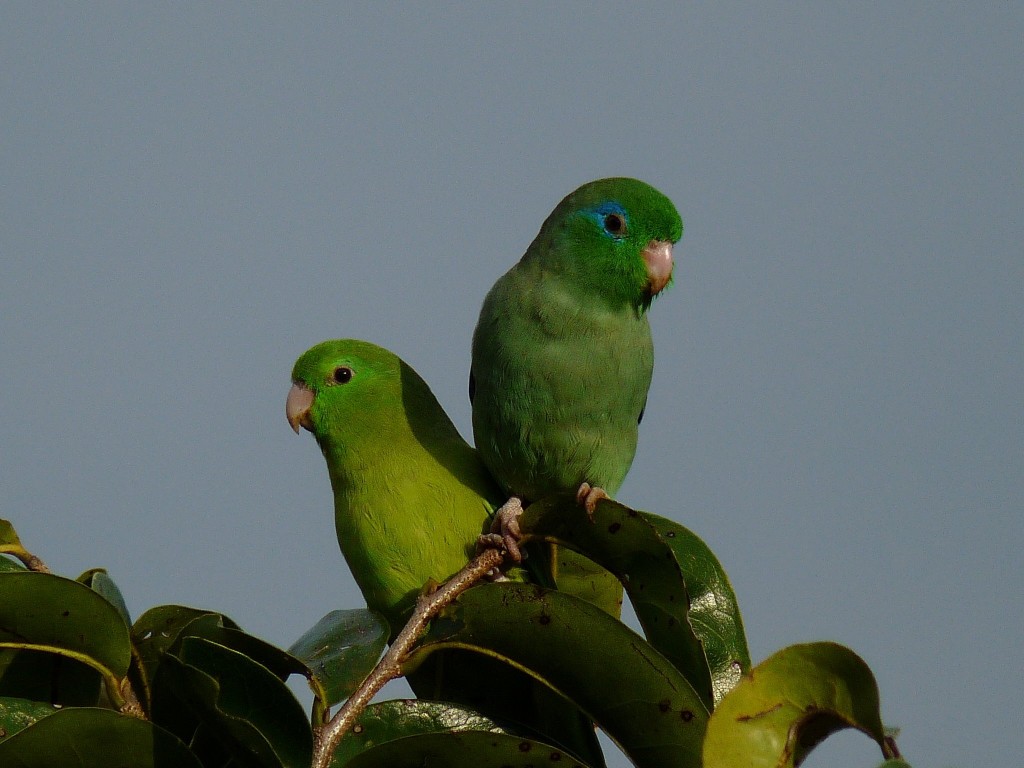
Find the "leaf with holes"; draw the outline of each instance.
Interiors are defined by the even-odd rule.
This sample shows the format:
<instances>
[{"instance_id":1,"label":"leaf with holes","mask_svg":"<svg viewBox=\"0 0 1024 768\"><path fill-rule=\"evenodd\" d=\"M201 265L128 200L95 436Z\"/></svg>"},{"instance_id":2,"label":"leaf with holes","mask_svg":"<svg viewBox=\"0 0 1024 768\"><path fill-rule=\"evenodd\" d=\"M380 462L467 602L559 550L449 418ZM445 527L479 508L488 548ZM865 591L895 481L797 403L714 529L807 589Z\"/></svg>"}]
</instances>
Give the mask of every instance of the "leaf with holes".
<instances>
[{"instance_id":1,"label":"leaf with holes","mask_svg":"<svg viewBox=\"0 0 1024 768\"><path fill-rule=\"evenodd\" d=\"M348 697L372 670L386 645L390 630L385 620L379 615L367 609L332 610L290 647L289 652L303 662L310 671L310 683L314 691L326 706L332 706Z\"/></svg>"},{"instance_id":2,"label":"leaf with holes","mask_svg":"<svg viewBox=\"0 0 1024 768\"><path fill-rule=\"evenodd\" d=\"M421 700L393 700L371 704L359 715L352 728L340 741L333 757L332 765L340 768L361 753L389 742L427 734L452 733L467 731L486 731L490 733L504 733L497 723L469 709L447 703Z\"/></svg>"},{"instance_id":3,"label":"leaf with holes","mask_svg":"<svg viewBox=\"0 0 1024 768\"><path fill-rule=\"evenodd\" d=\"M459 647L501 659L523 669L572 701L591 717L638 766L697 766L709 712L701 698L673 664L637 634L588 601L564 593L532 585L507 582L477 585L464 593L434 620L420 647L411 656L409 667L413 668L427 654L439 649Z\"/></svg>"},{"instance_id":4,"label":"leaf with holes","mask_svg":"<svg viewBox=\"0 0 1024 768\"><path fill-rule=\"evenodd\" d=\"M575 498L558 494L529 506L519 521L527 539L536 538L577 550L616 575L623 583L649 642L675 664L700 694L709 708L737 682L741 673L750 668L750 659L736 597L724 569L704 542L686 528L658 516L633 510L610 500L599 501L592 521Z\"/></svg>"},{"instance_id":5,"label":"leaf with holes","mask_svg":"<svg viewBox=\"0 0 1024 768\"><path fill-rule=\"evenodd\" d=\"M42 718L52 714L58 710L50 704L22 698L0 697L0 741L10 737Z\"/></svg>"},{"instance_id":6,"label":"leaf with holes","mask_svg":"<svg viewBox=\"0 0 1024 768\"><path fill-rule=\"evenodd\" d=\"M811 749L832 733L843 728L855 728L870 736L879 744L885 757L897 757L886 738L880 718L878 690L872 673L863 660L847 648L829 641L790 646L774 654L743 677L738 686L723 699L711 718L704 747L704 765L708 768L745 768L798 766Z\"/></svg>"},{"instance_id":7,"label":"leaf with holes","mask_svg":"<svg viewBox=\"0 0 1024 768\"><path fill-rule=\"evenodd\" d=\"M346 763L332 762L332 768L431 768L536 768L549 765L561 768L588 768L568 754L545 744L509 734L473 731L445 733L429 733L387 742L366 750Z\"/></svg>"}]
</instances>

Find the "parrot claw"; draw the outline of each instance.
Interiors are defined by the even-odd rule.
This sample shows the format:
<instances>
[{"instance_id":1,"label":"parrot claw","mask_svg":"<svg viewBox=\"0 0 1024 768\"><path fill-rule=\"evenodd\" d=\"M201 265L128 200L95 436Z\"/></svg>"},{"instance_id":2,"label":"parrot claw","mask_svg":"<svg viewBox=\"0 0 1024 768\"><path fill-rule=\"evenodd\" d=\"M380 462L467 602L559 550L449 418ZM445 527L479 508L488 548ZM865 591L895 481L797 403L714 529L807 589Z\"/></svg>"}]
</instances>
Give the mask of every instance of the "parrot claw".
<instances>
[{"instance_id":1,"label":"parrot claw","mask_svg":"<svg viewBox=\"0 0 1024 768\"><path fill-rule=\"evenodd\" d=\"M478 537L477 547L497 546L505 549L509 557L516 563L521 563L525 556L519 548L518 543L522 535L518 522L518 518L523 512L522 501L519 497L513 496L495 512L491 526L491 532Z\"/></svg>"},{"instance_id":2,"label":"parrot claw","mask_svg":"<svg viewBox=\"0 0 1024 768\"><path fill-rule=\"evenodd\" d=\"M477 539L476 546L476 554L480 555L485 549L496 548L500 549L506 546L503 538L500 534L494 533L481 534Z\"/></svg>"},{"instance_id":3,"label":"parrot claw","mask_svg":"<svg viewBox=\"0 0 1024 768\"><path fill-rule=\"evenodd\" d=\"M578 489L576 497L578 503L584 506L591 523L594 523L594 515L598 501L611 498L601 487L591 486L588 482L583 482Z\"/></svg>"},{"instance_id":4,"label":"parrot claw","mask_svg":"<svg viewBox=\"0 0 1024 768\"><path fill-rule=\"evenodd\" d=\"M479 536L476 543L476 554L478 555L487 549L498 549L509 554L509 547L504 536L498 533L487 533ZM493 582L499 582L508 581L508 579L501 570L500 567L495 567L486 573L484 577Z\"/></svg>"}]
</instances>

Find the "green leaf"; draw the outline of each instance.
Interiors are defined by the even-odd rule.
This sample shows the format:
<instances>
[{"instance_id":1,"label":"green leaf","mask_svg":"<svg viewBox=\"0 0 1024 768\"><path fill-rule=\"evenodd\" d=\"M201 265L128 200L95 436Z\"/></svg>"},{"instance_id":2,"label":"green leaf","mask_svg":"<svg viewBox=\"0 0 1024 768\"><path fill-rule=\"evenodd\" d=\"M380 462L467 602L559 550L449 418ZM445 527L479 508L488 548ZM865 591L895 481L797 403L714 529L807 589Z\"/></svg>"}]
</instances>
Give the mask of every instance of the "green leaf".
<instances>
[{"instance_id":1,"label":"green leaf","mask_svg":"<svg viewBox=\"0 0 1024 768\"><path fill-rule=\"evenodd\" d=\"M587 768L568 754L542 743L509 734L475 731L449 733L431 733L383 743L360 754L347 763L332 762L333 768L409 768L537 768L541 766L557 766L561 768Z\"/></svg>"},{"instance_id":2,"label":"green leaf","mask_svg":"<svg viewBox=\"0 0 1024 768\"><path fill-rule=\"evenodd\" d=\"M530 505L519 521L528 538L539 538L580 552L617 576L623 583L649 642L675 664L700 694L708 707L721 699L751 664L735 593L723 568L705 543L686 528L658 516L633 510L610 500L599 501L592 521L572 496L556 495Z\"/></svg>"},{"instance_id":3,"label":"green leaf","mask_svg":"<svg viewBox=\"0 0 1024 768\"><path fill-rule=\"evenodd\" d=\"M194 620L206 616L218 616L223 626L235 629L241 628L228 617L215 612L176 605L155 606L147 611L136 621L131 630L132 641L139 647L141 656L154 658L165 652L177 641L179 633Z\"/></svg>"},{"instance_id":4,"label":"green leaf","mask_svg":"<svg viewBox=\"0 0 1024 768\"><path fill-rule=\"evenodd\" d=\"M7 551L7 547L15 546L20 547L21 543L19 538L11 522L5 519L0 519L0 551Z\"/></svg>"},{"instance_id":5,"label":"green leaf","mask_svg":"<svg viewBox=\"0 0 1024 768\"><path fill-rule=\"evenodd\" d=\"M850 726L870 735L886 751L885 736L880 718L878 690L872 673L863 660L847 648L834 643L821 642L789 646L770 657L744 676L738 686L723 699L711 718L704 747L704 765L708 768L745 768L797 766L812 748L833 732Z\"/></svg>"},{"instance_id":6,"label":"green leaf","mask_svg":"<svg viewBox=\"0 0 1024 768\"><path fill-rule=\"evenodd\" d=\"M29 699L53 705L66 706L95 706L99 702L102 679L100 673L94 668L67 656L29 649L0 648L0 696Z\"/></svg>"},{"instance_id":7,"label":"green leaf","mask_svg":"<svg viewBox=\"0 0 1024 768\"><path fill-rule=\"evenodd\" d=\"M70 657L97 669L107 680L108 693L119 703L119 682L126 676L131 656L131 645L127 628L116 608L102 596L80 583L62 577L36 572L3 572L0 578L0 646L39 650Z\"/></svg>"},{"instance_id":8,"label":"green leaf","mask_svg":"<svg viewBox=\"0 0 1024 768\"><path fill-rule=\"evenodd\" d=\"M122 715L110 710L93 708L68 708L43 718L0 744L0 764L6 768L109 768L154 768L168 766L179 768L203 768L199 762L182 742L162 729L146 721Z\"/></svg>"},{"instance_id":9,"label":"green leaf","mask_svg":"<svg viewBox=\"0 0 1024 768\"><path fill-rule=\"evenodd\" d=\"M223 615L210 613L196 618L183 627L179 634L179 640L186 637L195 637L204 639L241 653L267 669L283 682L294 673L309 677L310 673L302 661L289 653L243 631Z\"/></svg>"},{"instance_id":10,"label":"green leaf","mask_svg":"<svg viewBox=\"0 0 1024 768\"><path fill-rule=\"evenodd\" d=\"M194 687L184 676L181 665L175 662L186 640L199 638L236 652L256 667L283 682L292 674L311 675L301 661L286 652L242 631L234 621L219 613L172 605L158 607L146 612L136 623L132 630L141 672L138 688L145 691L146 707L155 721L189 742L205 763L214 764L228 758L225 749L238 749L237 740L227 739L226 746L217 740L221 729L217 721L206 718L210 703L197 706ZM205 691L215 687L216 681L210 682L200 675L198 683ZM284 690L289 700L295 700L284 686L278 686L278 695ZM171 667L166 673L163 667L169 658ZM303 726L308 734L309 727L303 715Z\"/></svg>"},{"instance_id":11,"label":"green leaf","mask_svg":"<svg viewBox=\"0 0 1024 768\"><path fill-rule=\"evenodd\" d=\"M3 555L0 555L0 572L15 571L22 571L26 570L24 564L19 561Z\"/></svg>"},{"instance_id":12,"label":"green leaf","mask_svg":"<svg viewBox=\"0 0 1024 768\"><path fill-rule=\"evenodd\" d=\"M393 700L369 704L337 746L331 764L336 768L341 768L358 754L387 742L430 733L444 733L474 730L495 733L504 733L503 729L495 722L470 709L446 703L421 700Z\"/></svg>"},{"instance_id":13,"label":"green leaf","mask_svg":"<svg viewBox=\"0 0 1024 768\"><path fill-rule=\"evenodd\" d=\"M93 568L80 575L77 581L89 587L106 599L118 610L126 626L131 626L131 621L128 609L122 593L115 583L109 576L106 570L102 568Z\"/></svg>"},{"instance_id":14,"label":"green leaf","mask_svg":"<svg viewBox=\"0 0 1024 768\"><path fill-rule=\"evenodd\" d=\"M175 605L156 606L147 611L136 621L131 630L131 636L141 673L139 682L147 700L151 700L153 682L163 657L177 641L182 630L195 620L205 616L219 617L220 623L224 626L238 629L238 625L225 616L210 611Z\"/></svg>"},{"instance_id":15,"label":"green leaf","mask_svg":"<svg viewBox=\"0 0 1024 768\"><path fill-rule=\"evenodd\" d=\"M348 697L372 670L386 645L390 630L385 619L368 609L332 610L290 647L289 652L303 662L310 671L310 684L317 696L329 707Z\"/></svg>"},{"instance_id":16,"label":"green leaf","mask_svg":"<svg viewBox=\"0 0 1024 768\"><path fill-rule=\"evenodd\" d=\"M57 711L52 705L27 699L4 697L0 697L0 741L10 737L31 724Z\"/></svg>"},{"instance_id":17,"label":"green leaf","mask_svg":"<svg viewBox=\"0 0 1024 768\"><path fill-rule=\"evenodd\" d=\"M12 555L22 562L27 562L31 555L23 546L12 524L8 520L0 519L0 554ZM7 570L6 566L0 570Z\"/></svg>"},{"instance_id":18,"label":"green leaf","mask_svg":"<svg viewBox=\"0 0 1024 768\"><path fill-rule=\"evenodd\" d=\"M654 528L660 538L670 549L683 575L690 602L687 617L694 633L700 639L711 672L714 700L716 704L738 683L742 674L751 669L751 660L737 599L726 572L707 544L691 531L672 521L650 513L640 512L641 517ZM630 595L637 594L637 601L642 603L642 588L639 584L630 590Z\"/></svg>"},{"instance_id":19,"label":"green leaf","mask_svg":"<svg viewBox=\"0 0 1024 768\"><path fill-rule=\"evenodd\" d=\"M210 726L219 740L240 765L292 768L306 768L310 763L312 751L312 733L301 706L286 686L273 673L244 654L198 637L183 637L175 654L166 656L161 667L161 676L168 678L178 697L194 711L200 721Z\"/></svg>"},{"instance_id":20,"label":"green leaf","mask_svg":"<svg viewBox=\"0 0 1024 768\"><path fill-rule=\"evenodd\" d=\"M504 583L481 584L465 592L434 621L420 647L411 655L410 670L428 653L441 648L460 647L505 660L537 678L585 710L638 766L697 766L708 715L706 705L681 673L662 655L637 634L593 604L564 593L530 584Z\"/></svg>"}]
</instances>

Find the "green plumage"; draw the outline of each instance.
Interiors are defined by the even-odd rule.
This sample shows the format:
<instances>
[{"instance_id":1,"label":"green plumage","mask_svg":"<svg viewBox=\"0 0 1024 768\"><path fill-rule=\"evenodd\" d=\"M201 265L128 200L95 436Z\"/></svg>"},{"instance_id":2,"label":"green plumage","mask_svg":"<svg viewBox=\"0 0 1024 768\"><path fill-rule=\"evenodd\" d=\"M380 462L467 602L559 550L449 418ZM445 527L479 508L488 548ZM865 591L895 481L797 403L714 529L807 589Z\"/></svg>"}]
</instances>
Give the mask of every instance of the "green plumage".
<instances>
[{"instance_id":1,"label":"green plumage","mask_svg":"<svg viewBox=\"0 0 1024 768\"><path fill-rule=\"evenodd\" d=\"M559 202L520 261L496 283L486 297L473 338L471 380L474 438L482 459L506 492L532 501L556 491L575 491L584 481L615 494L624 479L635 454L639 420L644 409L653 369L653 344L646 314L655 292L643 253L651 243L675 243L682 235L682 221L670 200L652 187L636 179L614 178L587 183Z\"/></svg>"},{"instance_id":2,"label":"green plumage","mask_svg":"<svg viewBox=\"0 0 1024 768\"><path fill-rule=\"evenodd\" d=\"M474 438L481 458L506 493L531 502L555 492L576 492L584 482L615 495L632 464L653 370L653 343L646 313L655 295L671 281L671 247L682 235L682 220L670 200L648 184L634 179L610 178L588 183L564 198L548 217L522 259L495 283L484 301L473 337L470 382ZM613 615L619 616L623 589L614 576L575 552L551 547L551 559L559 588L586 597Z\"/></svg>"},{"instance_id":3,"label":"green plumage","mask_svg":"<svg viewBox=\"0 0 1024 768\"><path fill-rule=\"evenodd\" d=\"M467 564L502 495L473 448L464 441L422 378L394 354L367 342L352 340L325 341L304 353L295 364L287 406L288 420L297 431L300 425L313 433L326 460L334 493L336 529L340 548L369 607L385 615L394 638L408 620L418 595L429 581L443 582ZM432 654L408 680L419 697L452 701L471 706L519 731L560 745L596 766L603 764L591 722L569 703L527 675L497 661L467 651L449 650ZM511 578L526 579L520 568Z\"/></svg>"},{"instance_id":4,"label":"green plumage","mask_svg":"<svg viewBox=\"0 0 1024 768\"><path fill-rule=\"evenodd\" d=\"M327 341L308 350L295 364L292 381L315 394L308 413L309 426L325 456L334 493L336 530L341 550L369 607L384 614L395 632L405 623L417 595L430 578L441 583L466 564L500 494L472 448L464 441L420 376L395 355L370 343L352 340ZM337 380L351 375L345 384Z\"/></svg>"}]
</instances>

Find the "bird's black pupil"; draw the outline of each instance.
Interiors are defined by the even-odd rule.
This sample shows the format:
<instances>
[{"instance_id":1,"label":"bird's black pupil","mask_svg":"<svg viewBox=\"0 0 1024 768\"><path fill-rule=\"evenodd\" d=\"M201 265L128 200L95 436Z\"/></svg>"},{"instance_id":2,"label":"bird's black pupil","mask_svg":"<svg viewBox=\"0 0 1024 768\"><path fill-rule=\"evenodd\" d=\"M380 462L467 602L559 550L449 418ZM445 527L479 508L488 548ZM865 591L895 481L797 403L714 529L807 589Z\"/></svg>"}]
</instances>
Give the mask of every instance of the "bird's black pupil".
<instances>
[{"instance_id":1,"label":"bird's black pupil","mask_svg":"<svg viewBox=\"0 0 1024 768\"><path fill-rule=\"evenodd\" d=\"M607 231L614 234L620 233L623 228L623 220L618 214L608 214L604 220L604 226Z\"/></svg>"},{"instance_id":2,"label":"bird's black pupil","mask_svg":"<svg viewBox=\"0 0 1024 768\"><path fill-rule=\"evenodd\" d=\"M352 377L352 370L347 367L340 367L334 370L334 378L336 382L344 384L350 381Z\"/></svg>"}]
</instances>

